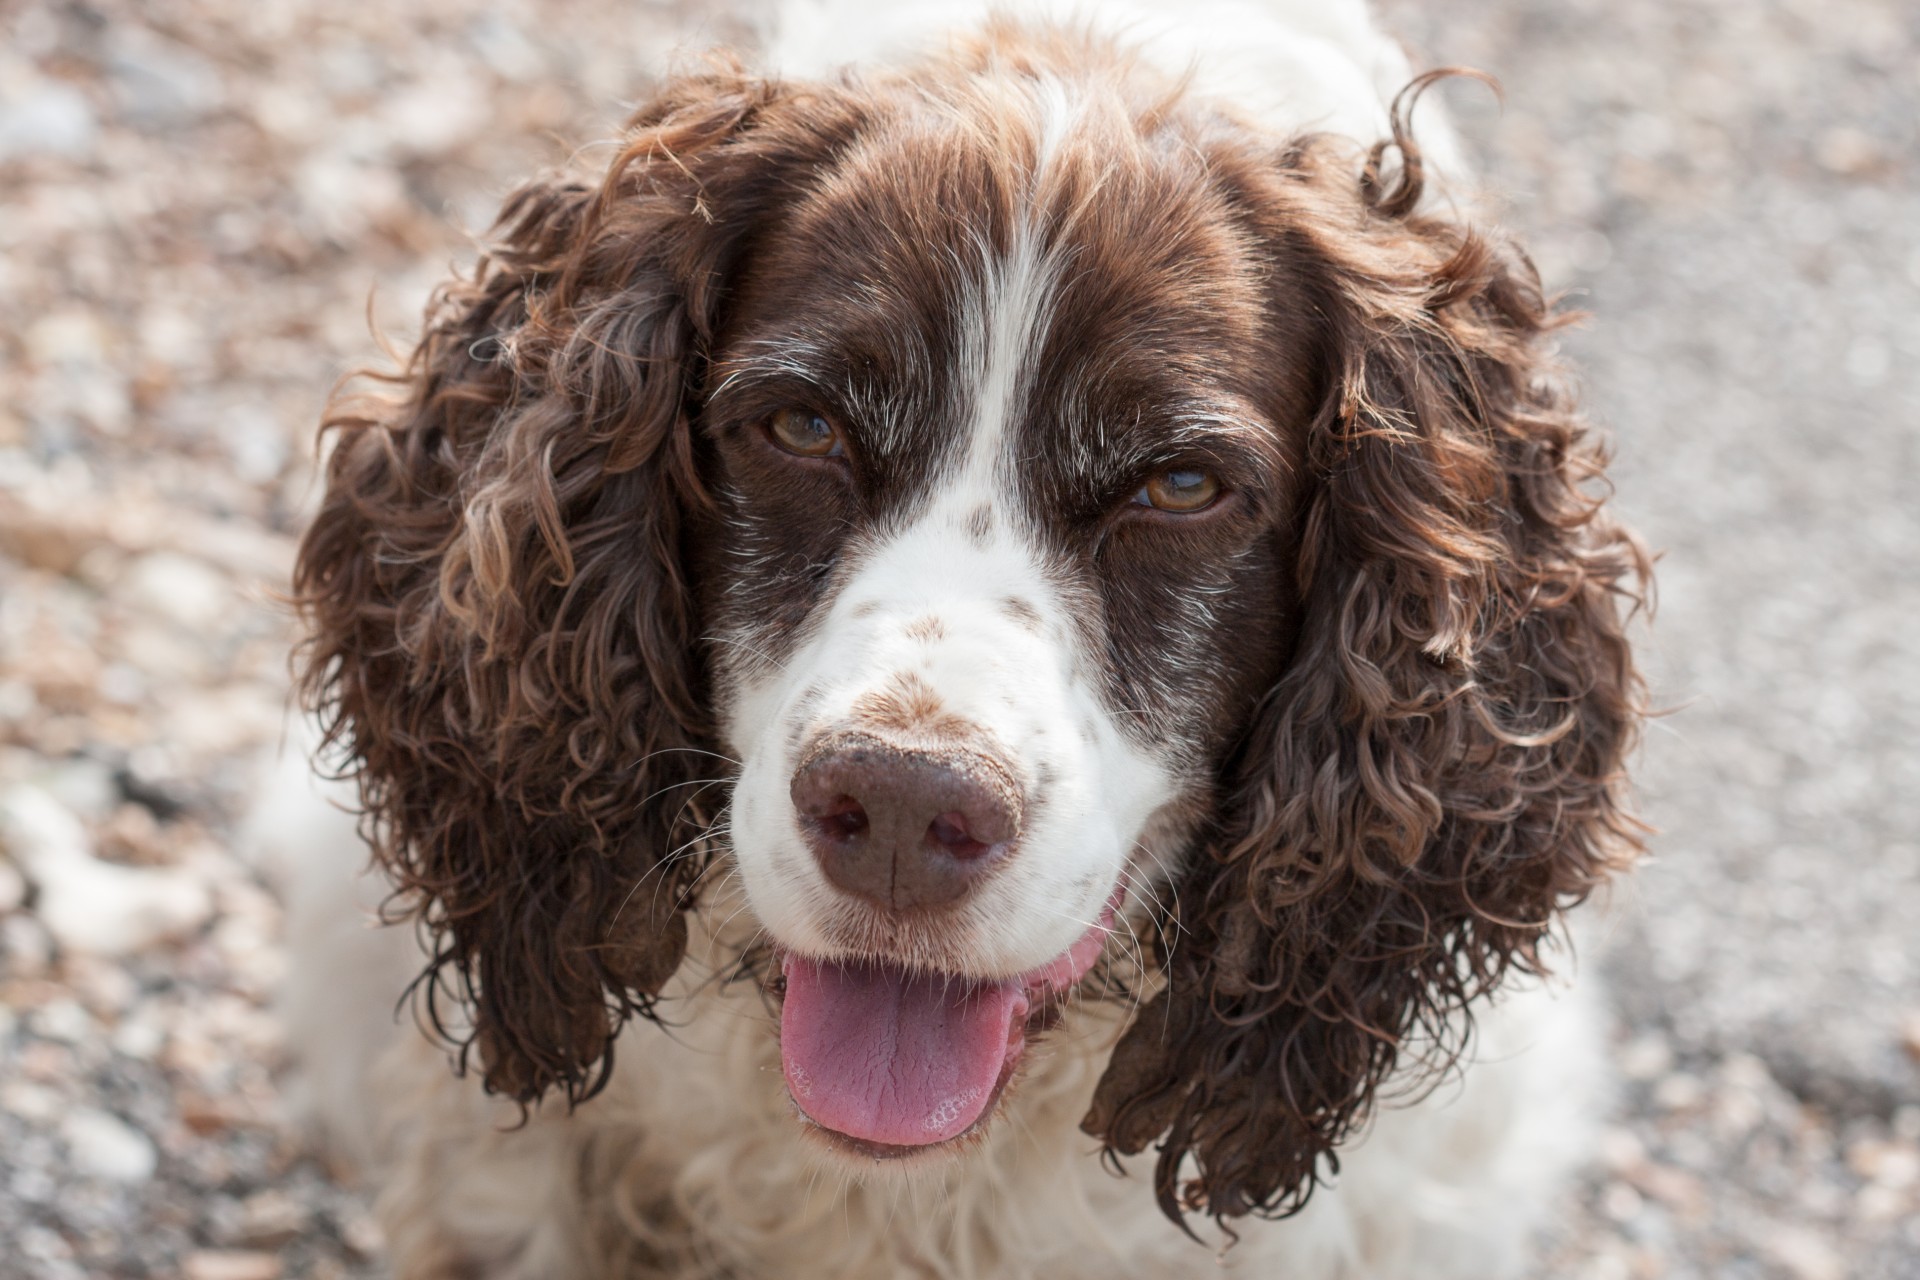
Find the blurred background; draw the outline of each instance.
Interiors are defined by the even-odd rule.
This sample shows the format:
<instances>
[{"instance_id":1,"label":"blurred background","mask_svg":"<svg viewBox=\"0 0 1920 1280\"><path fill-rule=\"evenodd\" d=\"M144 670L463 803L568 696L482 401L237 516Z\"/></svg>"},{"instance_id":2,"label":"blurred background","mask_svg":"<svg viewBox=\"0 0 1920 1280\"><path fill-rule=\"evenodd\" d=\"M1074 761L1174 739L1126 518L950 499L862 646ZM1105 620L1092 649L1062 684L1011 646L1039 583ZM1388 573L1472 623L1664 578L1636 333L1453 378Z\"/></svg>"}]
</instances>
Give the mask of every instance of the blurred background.
<instances>
[{"instance_id":1,"label":"blurred background","mask_svg":"<svg viewBox=\"0 0 1920 1280\"><path fill-rule=\"evenodd\" d=\"M378 354L368 321L407 341L424 297L517 179L609 134L671 48L749 39L749 3L235 0L0 0L0 1274L252 1280L379 1275L380 1240L360 1197L300 1151L284 1122L271 996L282 961L277 904L234 850L255 767L281 728L289 626L274 603L311 490L311 431L332 381ZM1386 16L1426 65L1473 64L1505 83L1505 109L1470 84L1446 92L1546 276L1592 316L1567 342L1617 448L1618 506L1662 552L1660 613L1643 649L1668 717L1653 727L1638 772L1655 855L1615 899L1603 969L1617 1010L1618 1102L1597 1164L1568 1198L1541 1277L1901 1278L1920 1277L1920 394L1920 9L1904 0L1386 0Z\"/></svg>"}]
</instances>

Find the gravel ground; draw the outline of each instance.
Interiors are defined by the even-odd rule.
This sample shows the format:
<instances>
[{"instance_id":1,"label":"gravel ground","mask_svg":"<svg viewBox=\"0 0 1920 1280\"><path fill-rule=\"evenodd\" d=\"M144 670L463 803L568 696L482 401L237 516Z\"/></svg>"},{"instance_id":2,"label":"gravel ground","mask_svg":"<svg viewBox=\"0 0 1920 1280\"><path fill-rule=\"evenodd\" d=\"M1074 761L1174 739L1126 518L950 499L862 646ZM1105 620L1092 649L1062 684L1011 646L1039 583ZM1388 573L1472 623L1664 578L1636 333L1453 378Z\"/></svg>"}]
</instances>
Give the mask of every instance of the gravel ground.
<instances>
[{"instance_id":1,"label":"gravel ground","mask_svg":"<svg viewBox=\"0 0 1920 1280\"><path fill-rule=\"evenodd\" d=\"M28 1277L183 1275L194 1280L379 1275L379 1237L358 1197L298 1151L275 1092L278 906L231 851L254 762L279 731L287 627L271 601L310 493L309 430L331 380L373 352L366 319L404 338L425 291L515 178L606 132L681 18L675 6L576 0L551 8L442 0L345 7L311 0L0 2L0 1275ZM1598 1168L1570 1199L1543 1277L1920 1278L1920 909L1920 684L1920 502L1902 494L1920 473L1920 11L1890 1L1388 0L1390 17L1427 62L1476 64L1503 79L1504 112L1471 85L1448 92L1549 279L1574 289L1593 319L1568 342L1618 443L1619 504L1666 556L1649 659L1665 706L1639 770L1657 856L1619 896L1604 960L1618 1008L1621 1098Z\"/></svg>"}]
</instances>

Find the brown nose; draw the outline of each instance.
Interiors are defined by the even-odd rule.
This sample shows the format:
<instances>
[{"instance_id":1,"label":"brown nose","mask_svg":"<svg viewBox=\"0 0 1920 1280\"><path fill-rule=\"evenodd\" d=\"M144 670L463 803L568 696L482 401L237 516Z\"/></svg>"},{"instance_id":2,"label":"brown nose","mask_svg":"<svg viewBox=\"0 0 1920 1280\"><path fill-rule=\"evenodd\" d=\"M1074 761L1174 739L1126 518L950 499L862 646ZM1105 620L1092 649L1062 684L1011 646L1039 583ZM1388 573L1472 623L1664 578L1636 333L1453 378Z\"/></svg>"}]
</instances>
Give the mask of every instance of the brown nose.
<instances>
[{"instance_id":1,"label":"brown nose","mask_svg":"<svg viewBox=\"0 0 1920 1280\"><path fill-rule=\"evenodd\" d=\"M794 775L790 793L805 833L827 877L840 888L889 909L935 908L956 901L1005 857L1019 831L1022 801L1009 769L989 755L971 749L906 747L866 734L839 734L817 746Z\"/></svg>"}]
</instances>

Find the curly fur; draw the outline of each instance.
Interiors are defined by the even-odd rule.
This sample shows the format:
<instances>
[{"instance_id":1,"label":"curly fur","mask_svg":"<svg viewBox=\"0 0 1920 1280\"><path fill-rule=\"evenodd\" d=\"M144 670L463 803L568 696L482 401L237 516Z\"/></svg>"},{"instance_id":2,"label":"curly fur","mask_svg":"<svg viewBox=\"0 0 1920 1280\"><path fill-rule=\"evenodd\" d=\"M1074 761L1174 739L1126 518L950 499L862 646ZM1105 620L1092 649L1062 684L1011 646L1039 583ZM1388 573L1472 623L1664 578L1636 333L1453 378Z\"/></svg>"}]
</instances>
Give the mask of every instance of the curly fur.
<instances>
[{"instance_id":1,"label":"curly fur","mask_svg":"<svg viewBox=\"0 0 1920 1280\"><path fill-rule=\"evenodd\" d=\"M1461 1052L1467 1004L1514 968L1541 973L1540 945L1559 915L1632 858L1640 831L1623 806L1623 767L1641 716L1641 689L1622 626L1648 570L1645 554L1585 487L1603 467L1542 339L1559 323L1520 253L1451 221L1420 214L1420 158L1399 111L1394 140L1403 162L1398 182L1382 186L1375 160L1356 187L1302 152L1272 203L1320 205L1274 234L1303 236L1328 289L1319 303L1334 335L1333 392L1312 431L1308 463L1321 484L1302 518L1297 575L1308 618L1295 653L1238 751L1218 828L1177 888L1177 909L1157 934L1169 985L1138 1017L1116 1053L1085 1127L1123 1153L1160 1141L1155 1191L1170 1218L1200 1207L1218 1218L1298 1211L1332 1152L1397 1065L1409 1036L1424 1036L1429 1068L1442 1068Z\"/></svg>"},{"instance_id":2,"label":"curly fur","mask_svg":"<svg viewBox=\"0 0 1920 1280\"><path fill-rule=\"evenodd\" d=\"M652 996L679 964L686 937L681 912L702 865L712 806L699 791L712 731L683 550L688 508L703 499L686 427L736 241L713 223L704 189L717 162L741 175L728 187L732 217L787 165L805 162L767 115L791 96L734 72L679 82L637 115L601 186L539 181L511 195L473 279L443 286L430 305L425 334L386 403L349 402L326 419L338 441L328 465L327 496L303 541L294 583L312 631L302 659L304 689L360 781L370 841L396 884L400 914L419 913L438 942L423 981L430 1021L444 1029L441 1000L470 1001L488 1087L528 1103L555 1087L575 1104L604 1086L614 1035L630 1015L652 1016Z\"/></svg>"}]
</instances>

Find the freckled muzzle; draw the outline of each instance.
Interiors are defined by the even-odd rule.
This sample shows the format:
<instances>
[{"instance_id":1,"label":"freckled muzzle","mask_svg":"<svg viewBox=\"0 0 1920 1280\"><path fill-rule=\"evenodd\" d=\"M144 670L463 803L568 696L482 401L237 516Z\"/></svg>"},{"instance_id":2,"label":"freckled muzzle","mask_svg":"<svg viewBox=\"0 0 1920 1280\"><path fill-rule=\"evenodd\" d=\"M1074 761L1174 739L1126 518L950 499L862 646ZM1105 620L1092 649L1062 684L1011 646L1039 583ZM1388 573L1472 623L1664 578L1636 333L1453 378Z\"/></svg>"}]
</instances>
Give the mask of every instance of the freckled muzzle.
<instances>
[{"instance_id":1,"label":"freckled muzzle","mask_svg":"<svg viewBox=\"0 0 1920 1280\"><path fill-rule=\"evenodd\" d=\"M802 832L828 880L842 890L888 910L940 909L959 902L1012 856L1020 830L1024 799L1010 767L989 751L961 745L920 745L898 741L872 732L843 730L822 735L804 751L789 788Z\"/></svg>"}]
</instances>

